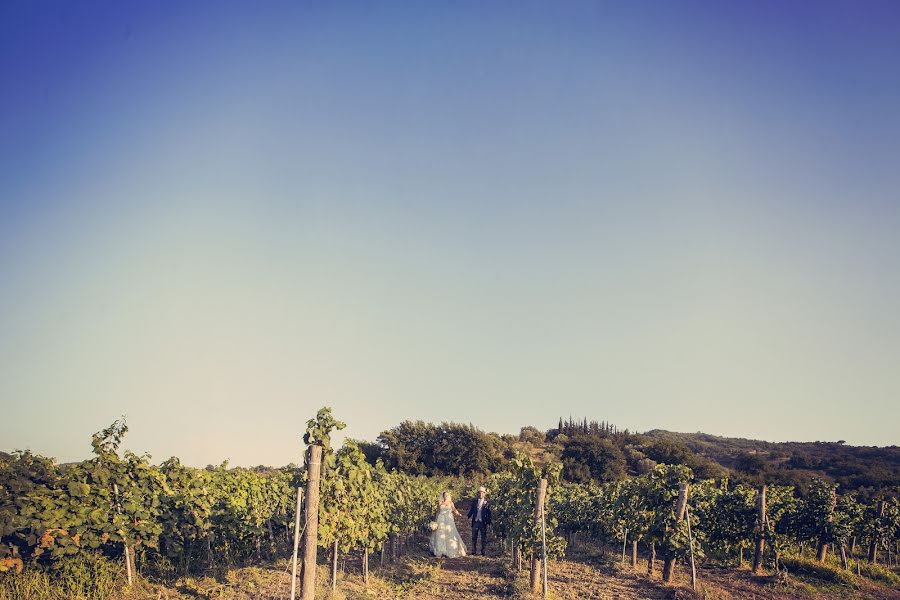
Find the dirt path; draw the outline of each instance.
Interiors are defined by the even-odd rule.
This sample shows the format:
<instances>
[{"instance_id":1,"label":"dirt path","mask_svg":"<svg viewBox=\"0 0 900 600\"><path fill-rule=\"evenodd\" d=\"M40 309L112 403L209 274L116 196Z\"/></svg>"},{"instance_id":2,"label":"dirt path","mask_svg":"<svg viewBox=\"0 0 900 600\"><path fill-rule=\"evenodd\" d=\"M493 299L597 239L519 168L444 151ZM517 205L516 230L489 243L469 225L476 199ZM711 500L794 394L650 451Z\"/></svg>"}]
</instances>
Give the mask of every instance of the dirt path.
<instances>
[{"instance_id":1,"label":"dirt path","mask_svg":"<svg viewBox=\"0 0 900 600\"><path fill-rule=\"evenodd\" d=\"M623 600L640 599L659 600L673 598L673 590L646 579L624 576L597 566L568 560L561 561L551 561L548 565L548 589L555 596L568 600L584 599Z\"/></svg>"},{"instance_id":2,"label":"dirt path","mask_svg":"<svg viewBox=\"0 0 900 600\"><path fill-rule=\"evenodd\" d=\"M468 556L452 559L427 557L421 559L434 565L431 577L412 590L408 597L425 600L438 599L445 600L449 598L463 600L486 598L500 598L509 597L500 559L492 555L496 548L489 544L489 556ZM465 500L460 502L457 508L463 516L455 518L457 528L466 545L467 551L471 553L471 524L465 516L468 511L470 502Z\"/></svg>"},{"instance_id":3,"label":"dirt path","mask_svg":"<svg viewBox=\"0 0 900 600\"><path fill-rule=\"evenodd\" d=\"M454 559L423 559L437 562L430 579L411 591L407 598L430 600L471 600L483 598L509 598L514 596L511 584L504 575L507 558L491 540L487 557L471 556ZM567 600L588 599L659 600L673 598L673 590L653 582L635 577L624 577L599 565L567 560L549 563L548 585L551 596ZM465 517L456 517L456 525L469 551L471 526ZM461 501L458 508L464 516L468 511L469 501ZM519 578L527 578L527 564Z\"/></svg>"},{"instance_id":4,"label":"dirt path","mask_svg":"<svg viewBox=\"0 0 900 600\"><path fill-rule=\"evenodd\" d=\"M862 590L818 583L813 588L799 579L787 586L774 584L771 577L755 577L746 569L706 567L700 573L700 583L704 590L696 596L690 592L689 574L682 565L676 572L676 585L663 585L658 569L653 578L648 578L643 568L634 572L618 563L582 553L573 560L552 561L549 565L549 589L552 600L644 600L683 599L697 597L763 600L808 600L812 598L883 600L900 598L900 592L868 582ZM526 593L528 573L526 568L514 578L507 568L507 557L498 553L486 557L470 556L453 559L437 559L427 554L427 546L421 538L398 560L374 569L370 584L366 587L359 572L349 563L347 573L339 575L337 600L465 600L533 597ZM237 600L286 600L289 596L289 572L287 560L272 565L234 569L222 580L205 577L183 582L176 586L148 585L134 591L120 600L194 600L198 598ZM320 597L329 597L329 565L319 565Z\"/></svg>"},{"instance_id":5,"label":"dirt path","mask_svg":"<svg viewBox=\"0 0 900 600\"><path fill-rule=\"evenodd\" d=\"M500 563L495 557L467 557L453 559L440 559L432 574L430 580L411 590L407 597L425 600L449 599L472 600L483 598L504 598L509 597L506 591L506 582L502 574Z\"/></svg>"}]
</instances>

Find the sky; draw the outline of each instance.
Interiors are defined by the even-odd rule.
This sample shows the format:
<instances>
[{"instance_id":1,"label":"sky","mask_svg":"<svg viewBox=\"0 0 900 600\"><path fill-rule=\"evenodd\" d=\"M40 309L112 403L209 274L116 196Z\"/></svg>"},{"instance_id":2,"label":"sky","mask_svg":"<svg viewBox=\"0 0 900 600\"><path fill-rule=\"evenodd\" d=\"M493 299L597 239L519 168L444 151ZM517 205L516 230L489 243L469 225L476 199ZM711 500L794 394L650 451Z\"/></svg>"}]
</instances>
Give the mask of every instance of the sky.
<instances>
[{"instance_id":1,"label":"sky","mask_svg":"<svg viewBox=\"0 0 900 600\"><path fill-rule=\"evenodd\" d=\"M124 414L131 429L124 445L161 461L175 454L188 464L280 465L300 461L305 421L326 405L348 424L347 437L368 439L406 419L473 423L486 430L512 434L524 425L552 428L561 415L606 420L632 430L666 429L780 441L842 440L861 445L898 444L900 413L900 4L890 1L632 2L54 2L13 0L0 8L0 450L28 449L66 461L88 457L91 435Z\"/></svg>"}]
</instances>

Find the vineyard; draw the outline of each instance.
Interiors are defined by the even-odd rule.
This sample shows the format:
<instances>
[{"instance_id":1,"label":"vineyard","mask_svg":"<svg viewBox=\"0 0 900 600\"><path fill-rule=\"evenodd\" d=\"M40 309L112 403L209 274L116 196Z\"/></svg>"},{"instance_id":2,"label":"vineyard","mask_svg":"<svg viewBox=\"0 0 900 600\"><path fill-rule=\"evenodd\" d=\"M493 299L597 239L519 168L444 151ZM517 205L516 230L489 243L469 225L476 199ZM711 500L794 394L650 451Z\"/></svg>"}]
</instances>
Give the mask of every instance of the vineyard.
<instances>
[{"instance_id":1,"label":"vineyard","mask_svg":"<svg viewBox=\"0 0 900 600\"><path fill-rule=\"evenodd\" d=\"M802 495L791 486L731 484L727 479L696 479L690 467L659 464L646 474L618 481L575 483L561 481L561 463L538 466L524 454L513 455L495 472L479 478L415 476L368 461L361 448L350 442L332 449L330 435L344 426L324 408L308 423L306 464L278 469L190 468L173 458L154 466L146 456L120 450L128 427L120 420L92 437L93 458L66 466L24 451L0 462L0 598L291 597L291 554L300 546L297 596L376 597L504 597L628 597L622 585L636 585L635 597L730 596L804 597L812 594L888 598L900 596L897 554L900 537L900 504L888 495L865 503L820 478ZM456 566L423 556L422 546L441 491L450 490L456 498L469 498L478 484L486 485L494 512L492 558L460 560ZM269 580L253 591L238 590L233 573L268 565ZM742 573L748 589L726 587L723 572ZM587 591L577 583L592 578L598 582ZM196 583L205 579L219 582L206 590ZM316 555L318 567L305 568ZM295 522L296 505L304 511ZM312 579L312 589L299 585Z\"/></svg>"}]
</instances>

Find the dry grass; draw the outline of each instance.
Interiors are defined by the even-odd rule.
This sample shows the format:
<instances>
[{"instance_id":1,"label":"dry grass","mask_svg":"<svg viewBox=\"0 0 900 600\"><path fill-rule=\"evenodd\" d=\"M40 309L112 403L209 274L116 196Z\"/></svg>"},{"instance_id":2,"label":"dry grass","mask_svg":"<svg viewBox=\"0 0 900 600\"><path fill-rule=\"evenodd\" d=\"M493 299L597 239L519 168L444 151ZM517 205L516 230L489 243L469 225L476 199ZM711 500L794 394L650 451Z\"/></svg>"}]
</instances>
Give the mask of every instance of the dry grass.
<instances>
[{"instance_id":1,"label":"dry grass","mask_svg":"<svg viewBox=\"0 0 900 600\"><path fill-rule=\"evenodd\" d=\"M832 574L830 566L826 566L827 573L815 567L807 572L790 563L794 568L788 577L755 576L747 569L708 567L700 569L698 592L691 591L689 571L680 564L674 584L664 584L660 579L661 563L652 578L646 575L646 560L641 560L636 570L619 561L620 556L583 541L571 549L569 559L549 563L549 596L551 600L644 599L677 599L734 600L748 598L760 600L806 600L823 598L900 599L900 591L895 586L879 584L865 577L852 576L857 585L849 586L827 581ZM418 540L399 561L380 566L373 559L369 585L365 585L359 572L357 556L347 560L338 578L337 593L331 596L330 569L325 565L319 565L317 599L356 600L468 600L502 598L537 600L529 591L527 568L519 572L509 568L508 556L468 557L453 559L436 559L428 555L425 540ZM271 600L289 598L290 580L287 560L268 565L233 569L215 577L183 578L168 587L142 581L126 594L105 595L102 600ZM38 573L32 573L17 589L0 586L0 600L61 600L75 597L50 594Z\"/></svg>"}]
</instances>

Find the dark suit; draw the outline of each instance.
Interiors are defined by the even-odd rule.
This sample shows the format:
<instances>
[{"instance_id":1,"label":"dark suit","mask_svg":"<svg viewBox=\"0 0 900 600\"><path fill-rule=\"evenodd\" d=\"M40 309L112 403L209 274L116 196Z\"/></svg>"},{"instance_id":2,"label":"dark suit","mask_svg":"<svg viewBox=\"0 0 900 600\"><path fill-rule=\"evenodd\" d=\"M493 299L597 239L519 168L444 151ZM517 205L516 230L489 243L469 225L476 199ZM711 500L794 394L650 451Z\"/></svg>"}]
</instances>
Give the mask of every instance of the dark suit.
<instances>
[{"instance_id":1,"label":"dark suit","mask_svg":"<svg viewBox=\"0 0 900 600\"><path fill-rule=\"evenodd\" d=\"M480 518L478 514L478 500L477 496L472 502L468 515L472 522L472 553L477 555L477 543L480 532L481 537L482 547L481 555L485 555L487 536L487 528L491 523L491 509L487 497L483 501Z\"/></svg>"}]
</instances>

